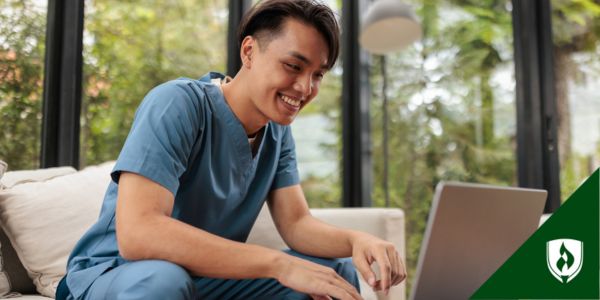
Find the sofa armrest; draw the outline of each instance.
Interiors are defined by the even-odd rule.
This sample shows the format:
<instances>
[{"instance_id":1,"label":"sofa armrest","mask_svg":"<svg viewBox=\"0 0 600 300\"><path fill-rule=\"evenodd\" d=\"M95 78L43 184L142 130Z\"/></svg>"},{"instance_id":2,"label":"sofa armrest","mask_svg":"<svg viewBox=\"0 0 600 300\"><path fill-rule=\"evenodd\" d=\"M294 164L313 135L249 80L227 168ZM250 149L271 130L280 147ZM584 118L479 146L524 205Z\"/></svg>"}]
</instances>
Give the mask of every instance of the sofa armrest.
<instances>
[{"instance_id":1,"label":"sofa armrest","mask_svg":"<svg viewBox=\"0 0 600 300\"><path fill-rule=\"evenodd\" d=\"M405 241L404 214L402 210L395 208L329 208L325 209L311 209L311 214L329 224L336 226L365 232L381 238L394 244L403 258L405 258ZM258 244L264 246L277 249L288 248L279 235L270 216L268 209L265 205L261 211L248 239L248 243ZM401 300L405 299L405 283L391 289L387 298L380 292L375 297L359 275L363 296L367 299L388 299Z\"/></svg>"}]
</instances>

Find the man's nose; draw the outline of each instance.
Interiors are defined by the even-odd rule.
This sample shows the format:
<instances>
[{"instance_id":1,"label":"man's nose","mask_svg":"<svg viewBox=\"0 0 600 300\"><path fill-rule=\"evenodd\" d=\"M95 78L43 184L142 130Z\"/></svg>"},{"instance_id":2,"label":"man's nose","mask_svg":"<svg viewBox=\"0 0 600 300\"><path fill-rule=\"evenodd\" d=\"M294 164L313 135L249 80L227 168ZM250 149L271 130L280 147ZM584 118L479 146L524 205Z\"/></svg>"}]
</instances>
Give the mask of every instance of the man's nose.
<instances>
[{"instance_id":1,"label":"man's nose","mask_svg":"<svg viewBox=\"0 0 600 300\"><path fill-rule=\"evenodd\" d=\"M310 77L311 76L299 76L294 85L294 89L302 93L302 97L305 98L309 95L311 94L313 86L312 85L312 81Z\"/></svg>"}]
</instances>

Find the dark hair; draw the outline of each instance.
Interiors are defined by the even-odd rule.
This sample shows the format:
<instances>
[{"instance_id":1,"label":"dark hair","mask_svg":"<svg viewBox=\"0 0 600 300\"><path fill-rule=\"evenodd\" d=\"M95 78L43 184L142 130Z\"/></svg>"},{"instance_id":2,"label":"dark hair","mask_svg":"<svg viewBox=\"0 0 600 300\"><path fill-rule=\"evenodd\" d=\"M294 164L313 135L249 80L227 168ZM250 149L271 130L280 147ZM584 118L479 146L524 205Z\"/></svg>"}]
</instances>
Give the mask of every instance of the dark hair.
<instances>
[{"instance_id":1,"label":"dark hair","mask_svg":"<svg viewBox=\"0 0 600 300\"><path fill-rule=\"evenodd\" d=\"M328 68L331 69L336 62L339 52L339 38L340 32L338 24L334 14L328 6L316 0L264 0L254 6L244 15L238 31L238 41L240 45L245 37L250 35L257 39L261 45L265 45L279 35L282 30L282 25L287 18L292 18L309 25L313 26L322 35L326 42L329 49L328 58Z\"/></svg>"}]
</instances>

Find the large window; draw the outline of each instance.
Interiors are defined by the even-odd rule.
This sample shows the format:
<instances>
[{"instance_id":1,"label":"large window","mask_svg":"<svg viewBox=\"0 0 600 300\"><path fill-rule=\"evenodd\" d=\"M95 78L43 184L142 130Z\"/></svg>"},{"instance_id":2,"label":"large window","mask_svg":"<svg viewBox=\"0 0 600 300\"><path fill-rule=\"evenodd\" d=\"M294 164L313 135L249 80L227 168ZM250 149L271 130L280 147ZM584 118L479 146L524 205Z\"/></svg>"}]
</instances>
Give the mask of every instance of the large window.
<instances>
[{"instance_id":1,"label":"large window","mask_svg":"<svg viewBox=\"0 0 600 300\"><path fill-rule=\"evenodd\" d=\"M440 180L451 180L517 186L515 141L516 131L516 103L511 14L511 2L506 0L459 4L453 1L411 1L421 20L424 32L423 39L402 52L387 55L385 62L378 56L372 56L371 82L372 96L371 119L374 171L373 202L375 206L386 206L384 184L384 165L388 166L388 182L389 206L403 208L406 217L408 273L413 275L435 187ZM383 112L384 108L387 112L389 154L386 161L384 157ZM386 67L388 105L383 107L382 87L383 83L382 62Z\"/></svg>"},{"instance_id":2,"label":"large window","mask_svg":"<svg viewBox=\"0 0 600 300\"><path fill-rule=\"evenodd\" d=\"M551 3L553 8L552 17L553 26L555 91L557 106L559 155L561 170L561 192L563 202L600 164L600 99L597 88L600 83L600 20L600 5L595 1L588 0L576 1L553 0Z\"/></svg>"},{"instance_id":3,"label":"large window","mask_svg":"<svg viewBox=\"0 0 600 300\"><path fill-rule=\"evenodd\" d=\"M0 0L0 159L8 162L10 170L29 169L39 167L41 132L41 117L43 89L43 75L45 40L46 10L46 1L20 0Z\"/></svg>"},{"instance_id":4,"label":"large window","mask_svg":"<svg viewBox=\"0 0 600 300\"><path fill-rule=\"evenodd\" d=\"M225 72L226 54L226 41L228 12L227 1L205 0L157 1L140 0L132 1L100 0L88 0L85 7L83 101L81 119L81 166L116 159L130 128L135 109L148 91L163 82L181 77L198 78L210 71Z\"/></svg>"}]
</instances>

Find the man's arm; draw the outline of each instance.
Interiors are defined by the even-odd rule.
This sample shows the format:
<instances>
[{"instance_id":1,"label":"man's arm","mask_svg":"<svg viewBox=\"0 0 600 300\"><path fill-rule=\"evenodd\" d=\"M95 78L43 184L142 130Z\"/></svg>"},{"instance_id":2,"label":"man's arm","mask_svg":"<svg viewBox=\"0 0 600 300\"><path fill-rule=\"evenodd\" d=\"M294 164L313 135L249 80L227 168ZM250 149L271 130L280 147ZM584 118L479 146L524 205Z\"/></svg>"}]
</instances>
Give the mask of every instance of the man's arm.
<instances>
[{"instance_id":1,"label":"man's arm","mask_svg":"<svg viewBox=\"0 0 600 300\"><path fill-rule=\"evenodd\" d=\"M374 289L387 291L390 286L398 284L406 278L406 271L403 263L394 245L371 235L356 231L338 228L320 221L311 215L300 185L296 185L276 190L271 193L268 201L271 214L277 228L285 242L293 249L299 252L314 256L325 257L352 257L355 265L363 277ZM375 281L375 275L369 266L376 261L381 272L381 280Z\"/></svg>"},{"instance_id":2,"label":"man's arm","mask_svg":"<svg viewBox=\"0 0 600 300\"><path fill-rule=\"evenodd\" d=\"M119 180L119 190L116 211L116 230L119 252L127 260L160 259L175 263L185 268L195 275L216 278L240 279L259 278L274 278L289 288L312 295L328 295L341 299L360 299L359 295L350 284L346 283L332 270L317 264L299 259L276 250L254 245L236 242L212 234L177 220L171 217L174 201L174 195L161 185L138 174L123 172Z\"/></svg>"},{"instance_id":3,"label":"man's arm","mask_svg":"<svg viewBox=\"0 0 600 300\"><path fill-rule=\"evenodd\" d=\"M118 198L116 212L116 228L117 238L120 254L126 259L130 260L153 259L161 259L176 263L187 269L196 275L218 278L232 278L239 279L243 278L276 277L274 266L280 255L277 251L261 247L228 240L199 229L170 217L173 207L174 197L166 188L142 176L131 173L122 173L120 177Z\"/></svg>"}]
</instances>

